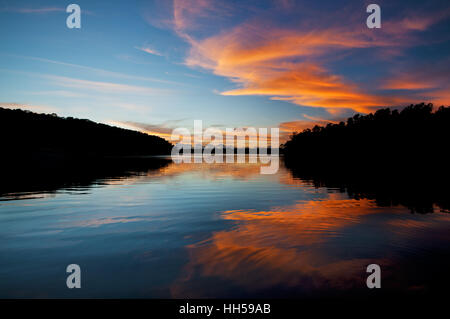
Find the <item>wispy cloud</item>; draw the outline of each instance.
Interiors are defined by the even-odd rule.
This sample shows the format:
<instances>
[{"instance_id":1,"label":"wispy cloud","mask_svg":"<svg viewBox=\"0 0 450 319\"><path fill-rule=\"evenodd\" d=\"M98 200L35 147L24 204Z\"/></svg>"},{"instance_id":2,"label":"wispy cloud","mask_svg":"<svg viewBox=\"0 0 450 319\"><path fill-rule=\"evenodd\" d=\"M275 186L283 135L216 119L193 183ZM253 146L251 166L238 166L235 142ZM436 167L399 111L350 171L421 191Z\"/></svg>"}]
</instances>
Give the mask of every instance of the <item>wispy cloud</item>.
<instances>
[{"instance_id":1,"label":"wispy cloud","mask_svg":"<svg viewBox=\"0 0 450 319\"><path fill-rule=\"evenodd\" d=\"M137 94L150 95L167 93L169 91L165 89L154 88L139 86L109 82L93 81L60 76L52 75L42 75L42 77L46 78L54 82L55 85L63 86L64 87L82 89L87 90L91 90L103 93L124 93Z\"/></svg>"},{"instance_id":2,"label":"wispy cloud","mask_svg":"<svg viewBox=\"0 0 450 319\"><path fill-rule=\"evenodd\" d=\"M365 112L371 107L396 104L405 102L401 97L383 96L367 92L341 75L335 74L320 63L319 57L325 55L330 51L368 48L373 47L395 47L402 44L407 45L400 37L375 37L367 36L365 32L355 32L351 30L340 30L332 29L300 31L271 29L267 30L261 25L241 25L228 32L199 41L191 41L192 48L186 61L187 66L197 66L212 70L215 74L227 77L238 84L239 88L222 92L223 95L265 95L277 100L284 100L300 105L315 107L351 108L357 111Z\"/></svg>"},{"instance_id":3,"label":"wispy cloud","mask_svg":"<svg viewBox=\"0 0 450 319\"><path fill-rule=\"evenodd\" d=\"M162 54L156 50L151 48L151 47L146 46L144 47L134 47L137 49L150 54L159 56L163 56L163 54Z\"/></svg>"},{"instance_id":4,"label":"wispy cloud","mask_svg":"<svg viewBox=\"0 0 450 319\"><path fill-rule=\"evenodd\" d=\"M69 77L31 72L4 69L0 69L0 71L8 72L25 75L33 77L38 77L50 81L50 83L56 86L73 89L73 90L58 90L42 91L45 93L59 95L64 95L68 97L85 96L90 91L108 94L126 94L149 95L164 95L174 91L170 89L150 87L125 84L119 83L100 81L95 81ZM85 92L74 91L75 89L87 91ZM31 94L35 94L37 92L31 92Z\"/></svg>"},{"instance_id":5,"label":"wispy cloud","mask_svg":"<svg viewBox=\"0 0 450 319\"><path fill-rule=\"evenodd\" d=\"M434 102L435 104L446 105L450 105L450 58L445 61L441 61L440 63L426 63L425 65L412 67L407 70L398 69L392 70L389 78L383 80L381 86L384 89L397 91L397 94L402 94L416 97L417 100L430 101Z\"/></svg>"},{"instance_id":6,"label":"wispy cloud","mask_svg":"<svg viewBox=\"0 0 450 319\"><path fill-rule=\"evenodd\" d=\"M397 56L404 50L421 42L417 35L449 16L449 12L422 12L420 16L416 14L384 20L382 29L374 31L361 26L361 22L346 14L351 11L343 9L343 13L337 12L330 23L321 23L329 20L328 13L317 13L313 19L306 17L298 24L292 25L272 19L264 10L252 8L252 18L232 23L216 32L212 27L209 35L195 33L199 25L208 26L219 18L231 14L228 7L224 7L213 0L203 0L199 2L181 1L173 1L172 26L175 32L189 43L191 47L185 62L189 67L200 67L220 76L226 77L236 84L236 88L220 92L228 96L253 95L267 96L272 99L286 101L303 106L328 108L333 112L337 109L351 109L361 112L367 112L376 107L409 103L409 99L402 95L380 93L381 88L362 86L355 81L334 70L325 61L333 61L343 54L352 53L366 49L378 50L381 56L392 54ZM295 11L294 4L290 2L280 2L275 10L285 10L287 15ZM345 23L338 23L333 21L348 21Z\"/></svg>"},{"instance_id":7,"label":"wispy cloud","mask_svg":"<svg viewBox=\"0 0 450 319\"><path fill-rule=\"evenodd\" d=\"M155 135L165 139L169 141L172 134L173 128L167 126L168 123L156 124L158 125L129 121L108 121L108 124L121 127L140 131L151 135Z\"/></svg>"},{"instance_id":8,"label":"wispy cloud","mask_svg":"<svg viewBox=\"0 0 450 319\"><path fill-rule=\"evenodd\" d=\"M40 14L56 12L65 12L65 8L59 7L48 7L36 8L32 8L4 7L5 8L0 8L0 12L9 12L22 13L31 14L35 13L36 14Z\"/></svg>"},{"instance_id":9,"label":"wispy cloud","mask_svg":"<svg viewBox=\"0 0 450 319\"><path fill-rule=\"evenodd\" d=\"M42 7L38 8L24 7L12 7L6 6L2 8L0 8L0 12L7 12L25 14L42 14L58 12L66 12L66 7ZM83 9L82 12L83 14L94 15L93 11Z\"/></svg>"},{"instance_id":10,"label":"wispy cloud","mask_svg":"<svg viewBox=\"0 0 450 319\"><path fill-rule=\"evenodd\" d=\"M77 92L75 92L67 90L42 90L44 91L39 91L25 92L25 93L33 95L50 96L56 96L70 98L77 98L86 97L87 95Z\"/></svg>"},{"instance_id":11,"label":"wispy cloud","mask_svg":"<svg viewBox=\"0 0 450 319\"><path fill-rule=\"evenodd\" d=\"M46 113L55 113L58 109L52 106L40 105L26 104L10 102L0 102L0 107L10 109L18 109L27 110L35 112Z\"/></svg>"},{"instance_id":12,"label":"wispy cloud","mask_svg":"<svg viewBox=\"0 0 450 319\"><path fill-rule=\"evenodd\" d=\"M220 19L220 16L225 12L227 12L232 9L226 3L222 1L200 0L185 0L181 1L173 1L173 24L176 31L183 33L187 30L194 29L201 25L198 20L209 20L213 15L216 19Z\"/></svg>"},{"instance_id":13,"label":"wispy cloud","mask_svg":"<svg viewBox=\"0 0 450 319\"><path fill-rule=\"evenodd\" d=\"M91 72L95 75L111 77L123 79L136 80L143 81L160 83L178 85L184 85L183 83L172 81L155 78L142 76L132 75L122 73L118 72L110 71L98 68L65 62L63 61L54 60L38 57L26 56L12 55L8 55L15 57L30 60L53 64L74 68Z\"/></svg>"}]
</instances>

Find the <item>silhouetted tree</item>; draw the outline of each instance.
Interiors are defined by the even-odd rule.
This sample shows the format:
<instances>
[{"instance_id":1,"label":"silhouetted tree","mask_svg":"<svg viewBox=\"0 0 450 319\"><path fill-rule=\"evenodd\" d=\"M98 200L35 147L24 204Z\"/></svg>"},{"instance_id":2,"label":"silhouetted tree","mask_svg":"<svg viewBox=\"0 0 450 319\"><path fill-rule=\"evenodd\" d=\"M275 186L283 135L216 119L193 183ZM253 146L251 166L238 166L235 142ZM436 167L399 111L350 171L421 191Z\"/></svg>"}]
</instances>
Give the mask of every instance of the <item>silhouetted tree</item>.
<instances>
[{"instance_id":1,"label":"silhouetted tree","mask_svg":"<svg viewBox=\"0 0 450 319\"><path fill-rule=\"evenodd\" d=\"M294 133L288 141L282 147L285 157L291 161L307 162L334 163L363 166L372 165L402 164L394 160L402 160L408 162L416 162L422 159L426 161L431 157L438 162L440 161L434 154L443 150L447 144L450 131L450 112L448 107L441 107L434 113L432 104L421 103L416 105L411 105L405 108L400 112L386 108L367 115L356 115L338 124L329 124L325 126L316 126L312 129L307 129L299 133ZM360 165L356 161L361 160Z\"/></svg>"},{"instance_id":2,"label":"silhouetted tree","mask_svg":"<svg viewBox=\"0 0 450 319\"><path fill-rule=\"evenodd\" d=\"M66 153L73 155L89 155L93 156L118 155L153 155L170 154L172 144L159 137L139 132L97 123L84 119L76 119L72 117L63 118L52 114L39 114L27 111L0 108L0 132L2 139L2 148L8 156L18 153L22 155L41 153L43 152Z\"/></svg>"},{"instance_id":3,"label":"silhouetted tree","mask_svg":"<svg viewBox=\"0 0 450 319\"><path fill-rule=\"evenodd\" d=\"M441 106L437 111L433 112L433 104L422 104L411 105L399 111L386 108L367 115L357 114L344 122L319 126L296 133L282 146L286 165L296 177L313 181L315 185L341 189L354 198L368 198L375 199L381 204L391 205L402 204L417 212L431 212L435 203L445 210L450 210L450 189L449 185L450 171L446 154L448 149L450 133L450 108Z\"/></svg>"},{"instance_id":4,"label":"silhouetted tree","mask_svg":"<svg viewBox=\"0 0 450 319\"><path fill-rule=\"evenodd\" d=\"M0 126L2 165L0 165L0 195L17 192L54 191L61 188L71 187L75 185L87 187L105 178L120 177L156 170L168 164L171 159L159 158L151 158L141 155L164 155L169 154L173 145L161 138L134 131L92 122L88 120L69 117L65 118L59 117L55 114L39 114L27 111L0 108Z\"/></svg>"}]
</instances>

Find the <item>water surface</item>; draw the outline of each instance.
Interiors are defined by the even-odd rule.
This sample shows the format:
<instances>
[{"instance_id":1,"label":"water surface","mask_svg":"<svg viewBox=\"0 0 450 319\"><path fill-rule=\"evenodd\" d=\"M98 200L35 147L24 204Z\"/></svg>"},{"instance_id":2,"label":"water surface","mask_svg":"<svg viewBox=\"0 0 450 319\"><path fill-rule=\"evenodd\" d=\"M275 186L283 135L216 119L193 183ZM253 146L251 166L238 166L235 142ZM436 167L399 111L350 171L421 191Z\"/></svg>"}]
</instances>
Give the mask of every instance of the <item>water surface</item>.
<instances>
[{"instance_id":1,"label":"water surface","mask_svg":"<svg viewBox=\"0 0 450 319\"><path fill-rule=\"evenodd\" d=\"M88 184L76 184L45 191L3 193L0 203L0 298L73 298L88 297L105 298L290 297L307 298L337 296L369 296L370 291L366 286L366 266L375 262L382 267L382 290L394 294L429 294L443 289L448 279L442 276L449 265L450 216L445 209L435 204L427 214L412 213L412 208L399 205L381 205L374 199L351 196L343 189L318 186L310 181L297 178L283 166L275 175L261 175L258 164L170 164L163 167L94 179ZM66 288L66 267L70 264L79 264L82 272L82 289Z\"/></svg>"}]
</instances>

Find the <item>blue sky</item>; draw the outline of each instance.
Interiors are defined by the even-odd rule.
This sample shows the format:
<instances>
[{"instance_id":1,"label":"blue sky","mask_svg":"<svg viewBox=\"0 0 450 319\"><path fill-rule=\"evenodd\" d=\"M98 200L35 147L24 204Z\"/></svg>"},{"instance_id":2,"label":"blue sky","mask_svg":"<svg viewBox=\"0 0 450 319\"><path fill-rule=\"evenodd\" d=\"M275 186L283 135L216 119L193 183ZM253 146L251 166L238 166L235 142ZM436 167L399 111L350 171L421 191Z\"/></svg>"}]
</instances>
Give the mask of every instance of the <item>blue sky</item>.
<instances>
[{"instance_id":1,"label":"blue sky","mask_svg":"<svg viewBox=\"0 0 450 319\"><path fill-rule=\"evenodd\" d=\"M279 127L288 131L342 119L357 112L368 112L382 106L400 106L415 102L427 101L443 104L450 102L449 85L450 57L449 24L450 10L446 1L379 1L382 11L382 28L369 30L365 25L367 1L208 1L75 1L81 8L82 29L67 29L65 8L70 2L56 1L0 1L1 48L0 53L0 102L2 106L27 108L35 111L82 118L168 135L173 127L192 127L194 118L203 120L205 126L235 127L247 126L264 127Z\"/></svg>"}]
</instances>

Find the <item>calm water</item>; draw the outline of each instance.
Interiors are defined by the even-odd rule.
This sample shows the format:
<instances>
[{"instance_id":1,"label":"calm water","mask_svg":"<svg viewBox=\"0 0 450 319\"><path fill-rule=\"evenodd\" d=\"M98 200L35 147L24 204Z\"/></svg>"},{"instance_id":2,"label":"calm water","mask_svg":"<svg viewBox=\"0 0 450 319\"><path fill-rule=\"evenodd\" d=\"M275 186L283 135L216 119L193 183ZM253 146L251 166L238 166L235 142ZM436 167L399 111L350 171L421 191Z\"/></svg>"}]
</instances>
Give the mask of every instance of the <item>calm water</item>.
<instances>
[{"instance_id":1,"label":"calm water","mask_svg":"<svg viewBox=\"0 0 450 319\"><path fill-rule=\"evenodd\" d=\"M90 185L65 187L54 191L4 195L0 204L0 297L156 297L160 298L209 297L306 297L344 295L363 295L371 293L366 287L366 266L374 262L382 267L382 290L398 294L435 292L449 282L443 274L449 265L450 215L436 205L429 214L413 214L410 209L400 205L381 207L372 199L355 199L337 189L313 186L310 182L294 178L289 170L282 166L276 175L260 175L258 164L209 165L205 164L171 164L162 168L114 178L98 179ZM66 286L66 266L73 263L80 265L82 273L82 288L69 290Z\"/></svg>"}]
</instances>

